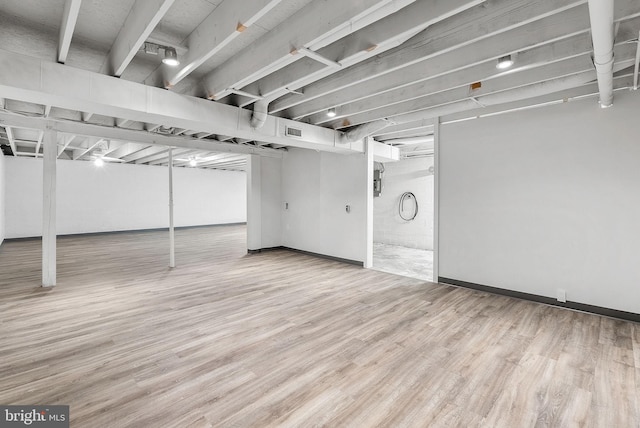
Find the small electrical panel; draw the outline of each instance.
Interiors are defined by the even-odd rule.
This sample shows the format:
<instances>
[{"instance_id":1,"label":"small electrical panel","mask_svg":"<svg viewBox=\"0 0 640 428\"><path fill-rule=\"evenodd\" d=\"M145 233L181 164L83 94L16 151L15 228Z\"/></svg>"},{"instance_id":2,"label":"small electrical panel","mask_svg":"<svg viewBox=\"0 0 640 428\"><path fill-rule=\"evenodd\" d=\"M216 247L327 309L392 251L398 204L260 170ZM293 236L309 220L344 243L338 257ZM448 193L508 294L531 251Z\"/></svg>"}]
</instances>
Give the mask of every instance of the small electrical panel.
<instances>
[{"instance_id":1,"label":"small electrical panel","mask_svg":"<svg viewBox=\"0 0 640 428\"><path fill-rule=\"evenodd\" d=\"M373 192L374 197L378 197L381 195L382 185L382 178L381 171L379 170L374 170Z\"/></svg>"}]
</instances>

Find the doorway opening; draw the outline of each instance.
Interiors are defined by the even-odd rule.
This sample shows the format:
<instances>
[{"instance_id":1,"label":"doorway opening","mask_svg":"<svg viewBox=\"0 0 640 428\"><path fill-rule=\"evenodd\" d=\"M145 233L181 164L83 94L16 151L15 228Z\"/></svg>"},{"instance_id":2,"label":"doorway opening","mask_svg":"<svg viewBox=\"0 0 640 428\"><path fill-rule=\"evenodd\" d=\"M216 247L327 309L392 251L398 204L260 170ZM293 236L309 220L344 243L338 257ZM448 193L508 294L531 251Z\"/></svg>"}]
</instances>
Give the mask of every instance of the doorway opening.
<instances>
[{"instance_id":1,"label":"doorway opening","mask_svg":"<svg viewBox=\"0 0 640 428\"><path fill-rule=\"evenodd\" d=\"M427 281L433 281L434 241L434 159L433 142L421 145L420 150L413 146L411 152L401 147L401 160L396 162L374 163L373 269Z\"/></svg>"}]
</instances>

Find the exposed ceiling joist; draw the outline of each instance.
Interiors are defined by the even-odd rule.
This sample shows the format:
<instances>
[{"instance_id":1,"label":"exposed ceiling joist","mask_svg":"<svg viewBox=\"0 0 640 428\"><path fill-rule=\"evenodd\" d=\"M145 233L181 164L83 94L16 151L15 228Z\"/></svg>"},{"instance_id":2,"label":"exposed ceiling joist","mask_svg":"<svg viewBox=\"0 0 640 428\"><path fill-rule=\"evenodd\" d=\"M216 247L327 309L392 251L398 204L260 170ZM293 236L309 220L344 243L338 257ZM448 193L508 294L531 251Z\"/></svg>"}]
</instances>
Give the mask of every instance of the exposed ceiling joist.
<instances>
[{"instance_id":1,"label":"exposed ceiling joist","mask_svg":"<svg viewBox=\"0 0 640 428\"><path fill-rule=\"evenodd\" d=\"M131 142L126 142L105 153L108 156L114 158L121 159L132 154L144 149L144 148L148 147L148 144L144 144Z\"/></svg>"},{"instance_id":2,"label":"exposed ceiling joist","mask_svg":"<svg viewBox=\"0 0 640 428\"><path fill-rule=\"evenodd\" d=\"M178 127L200 132L207 132L291 146L336 152L360 152L364 150L362 145L343 141L338 133L329 129L269 116L263 128L255 129L250 126L251 112L236 107L185 96L168 91L57 64L31 57L0 50L0 90L9 98L40 104L50 104L77 111L89 111L109 117L124 118L129 121L148 123L161 123L169 127ZM222 151L241 150L235 145L210 141L206 144L218 145ZM302 136L288 137L284 132L290 127L297 129ZM146 131L138 134L151 139L163 140L170 137L149 135ZM98 126L103 137L107 128ZM110 129L110 134L117 134L116 129ZM243 145L243 150L252 149ZM117 129L124 132L129 129ZM188 139L190 144L196 143Z\"/></svg>"},{"instance_id":3,"label":"exposed ceiling joist","mask_svg":"<svg viewBox=\"0 0 640 428\"><path fill-rule=\"evenodd\" d=\"M169 147L164 147L152 146L143 149L132 154L127 155L119 158L126 162L132 162L140 160L142 162L144 162L144 159L151 156L157 155L160 153L168 153Z\"/></svg>"},{"instance_id":4,"label":"exposed ceiling joist","mask_svg":"<svg viewBox=\"0 0 640 428\"><path fill-rule=\"evenodd\" d=\"M362 87L367 85L359 85L349 88L348 92L354 95L355 100L336 108L336 118L341 118L362 112L440 92L446 89L453 88L504 76L508 79L510 74L551 63L568 59L582 55L589 55L591 51L591 44L590 35L586 32L581 34L520 52L515 56L516 62L516 68L507 72L496 69L496 61L492 60L470 67L464 68L432 78L431 73L409 67L399 74L407 78L395 80L399 84L398 88L385 91L371 82L365 93ZM634 38L634 29L640 24L640 20L634 20L622 24L617 38L618 44L618 49L627 49L624 45ZM311 123L319 124L330 121L324 111L308 117ZM335 94L331 94L326 97L312 101L304 106L309 108L312 103L321 108L323 103L332 103ZM391 86L393 82L385 82L381 78L379 84ZM537 79L537 74L532 74L533 81ZM410 82L413 75L415 83L404 84ZM382 91L374 96L368 95L378 91ZM396 76L389 76L388 80L394 80ZM343 96L340 92L335 96Z\"/></svg>"},{"instance_id":5,"label":"exposed ceiling joist","mask_svg":"<svg viewBox=\"0 0 640 428\"><path fill-rule=\"evenodd\" d=\"M173 4L175 0L136 0L132 7L130 12L111 49L109 56L109 61L110 73L115 76L121 76L125 70L145 41L162 18Z\"/></svg>"},{"instance_id":6,"label":"exposed ceiling joist","mask_svg":"<svg viewBox=\"0 0 640 428\"><path fill-rule=\"evenodd\" d=\"M290 19L283 23L246 49L223 64L203 79L208 98L218 100L230 94L232 89L239 89L297 60L296 49L305 47L315 50L371 23L374 16L379 19L384 16L377 16L378 10L383 10L386 14L393 13L414 0L362 0L355 2L344 2L344 0L328 0L321 2L313 1L293 15Z\"/></svg>"},{"instance_id":7,"label":"exposed ceiling joist","mask_svg":"<svg viewBox=\"0 0 640 428\"><path fill-rule=\"evenodd\" d=\"M426 118L424 119L420 119L410 123L398 124L391 125L371 135L376 139L381 138L392 138L389 136L401 134L404 136L411 131L411 135L430 134L434 132L434 118Z\"/></svg>"},{"instance_id":8,"label":"exposed ceiling joist","mask_svg":"<svg viewBox=\"0 0 640 428\"><path fill-rule=\"evenodd\" d=\"M67 59L72 38L75 28L81 4L81 0L66 0L63 12L63 17L59 35L58 51L57 60L61 63L65 63Z\"/></svg>"},{"instance_id":9,"label":"exposed ceiling joist","mask_svg":"<svg viewBox=\"0 0 640 428\"><path fill-rule=\"evenodd\" d=\"M13 156L17 156L17 148L15 139L12 128L10 126L4 125L4 126L6 133L13 155Z\"/></svg>"},{"instance_id":10,"label":"exposed ceiling joist","mask_svg":"<svg viewBox=\"0 0 640 428\"><path fill-rule=\"evenodd\" d=\"M395 123L406 123L425 118L433 118L475 109L479 106L477 102L486 107L515 102L563 91L590 83L596 79L596 75L595 71L591 70L538 83L477 97L475 102L469 99L438 106L418 111L406 113L394 117ZM627 61L623 63L617 63L614 67L614 71L629 67L632 61Z\"/></svg>"},{"instance_id":11,"label":"exposed ceiling joist","mask_svg":"<svg viewBox=\"0 0 640 428\"><path fill-rule=\"evenodd\" d=\"M168 162L168 152L166 153L160 153L154 157L150 157L146 162L142 162L136 161L136 163L145 163L150 165L154 165L167 164ZM199 153L203 152L199 150L183 149L174 149L173 152L174 159L179 157L186 156L196 153Z\"/></svg>"},{"instance_id":12,"label":"exposed ceiling joist","mask_svg":"<svg viewBox=\"0 0 640 428\"><path fill-rule=\"evenodd\" d=\"M2 22L3 48L16 54L0 51L0 91L5 114L17 113L20 119L10 119L17 153L37 154L40 123L32 130L20 130L18 122L28 116L53 119L52 123L78 135L71 145L66 133L59 131L60 157L69 158L88 147L89 136L108 139L111 152L136 163L167 162L166 152L152 144L174 147L183 140L189 143L179 149L201 158L217 147L224 153L289 146L343 153L361 153L365 149L361 140L350 143L347 135L359 137L365 130L379 140L423 137L432 132L432 117L467 117L467 113L498 114L501 109L548 97L553 100L559 94L590 85L593 72L588 0L354 0L259 0L245 3L229 0L191 2L186 6L160 0L126 0L127 9L110 2L83 2L73 36L73 68L56 64L58 44L36 23L56 8L45 2L36 10L30 2L0 2L0 11L19 19ZM636 0L614 0L616 66L619 71L633 55L640 26L640 3ZM177 48L182 65L177 68L159 67L145 55L130 61L145 41ZM95 72L108 73L118 45L126 47L122 78L116 79ZM496 60L508 54L516 61L507 71L495 69ZM253 112L239 108L258 102L256 118L269 111L264 124L252 119ZM206 149L193 148L194 141L208 145ZM78 128L89 121L97 129ZM219 159L229 166L239 161ZM218 102L202 100L211 94Z\"/></svg>"},{"instance_id":13,"label":"exposed ceiling joist","mask_svg":"<svg viewBox=\"0 0 640 428\"><path fill-rule=\"evenodd\" d=\"M80 159L87 154L90 154L92 150L99 146L105 140L102 138L97 138L93 137L87 139L86 143L86 147L73 151L73 160Z\"/></svg>"},{"instance_id":14,"label":"exposed ceiling joist","mask_svg":"<svg viewBox=\"0 0 640 428\"><path fill-rule=\"evenodd\" d=\"M255 147L220 142L213 140L202 140L180 136L168 136L140 131L96 125L78 122L62 121L32 117L26 117L0 112L0 126L12 126L43 130L48 126L58 131L77 135L92 136L108 139L114 139L126 141L134 141L144 144L156 144L160 145L212 151L251 154L256 154L269 157L281 157L283 152L267 148Z\"/></svg>"},{"instance_id":15,"label":"exposed ceiling joist","mask_svg":"<svg viewBox=\"0 0 640 428\"><path fill-rule=\"evenodd\" d=\"M297 61L279 72L270 75L244 88L251 93L260 93L270 101L290 93L294 90L329 76L341 68L346 68L366 59L380 54L398 45L425 28L434 23L445 19L480 3L485 0L440 0L436 1L418 0L406 7L315 52L305 48L299 51L317 61Z\"/></svg>"},{"instance_id":16,"label":"exposed ceiling joist","mask_svg":"<svg viewBox=\"0 0 640 428\"><path fill-rule=\"evenodd\" d=\"M228 168L247 165L245 164L247 163L246 159L235 159L231 160L226 160L218 162L211 163L206 165L198 165L198 167L211 168Z\"/></svg>"},{"instance_id":17,"label":"exposed ceiling joist","mask_svg":"<svg viewBox=\"0 0 640 428\"><path fill-rule=\"evenodd\" d=\"M441 122L445 124L484 117L541 107L553 104L566 103L576 99L588 97L597 97L599 93L597 83L591 83L586 85L580 86L555 93L540 96L512 102L497 106L489 106L484 108L472 109L446 115L441 117ZM628 74L614 78L614 91L628 90L632 88L633 77Z\"/></svg>"},{"instance_id":18,"label":"exposed ceiling joist","mask_svg":"<svg viewBox=\"0 0 640 428\"><path fill-rule=\"evenodd\" d=\"M218 162L222 159L228 159L232 158L237 160L239 156L232 153L219 153L217 154L203 157L198 155L192 156L187 157L189 158L184 158L184 156L181 156L182 159L178 159L174 160L174 165L179 166L186 165L190 163L192 159L196 161L198 166L202 166L207 165ZM243 159L245 157L240 157Z\"/></svg>"},{"instance_id":19,"label":"exposed ceiling joist","mask_svg":"<svg viewBox=\"0 0 640 428\"><path fill-rule=\"evenodd\" d=\"M66 135L61 137L60 136L62 144L58 144L58 152L57 157L60 157L63 152L68 148L71 143L77 136L73 134L69 135Z\"/></svg>"},{"instance_id":20,"label":"exposed ceiling joist","mask_svg":"<svg viewBox=\"0 0 640 428\"><path fill-rule=\"evenodd\" d=\"M382 106L378 107L374 102L369 110L365 109L354 110L348 118L350 125L365 123L384 118L389 118L395 121L394 117L400 114L422 110L465 99L482 97L488 95L570 75L593 71L593 63L590 55L584 53L583 55L547 64L542 66L509 73L499 78L485 80L480 88L473 90L467 85L439 92L428 92L424 96L418 92L416 97L407 96L408 101L399 101L392 103L381 102ZM616 58L619 70L631 65L636 50L630 44L622 44L616 51ZM342 119L329 123L337 128L342 127Z\"/></svg>"},{"instance_id":21,"label":"exposed ceiling joist","mask_svg":"<svg viewBox=\"0 0 640 428\"><path fill-rule=\"evenodd\" d=\"M243 33L246 28L252 25L279 4L283 0L253 0L251 1L223 1L189 36L187 43L189 49L186 55L181 61L180 65L175 70L163 66L165 76L163 80L166 88L174 86Z\"/></svg>"},{"instance_id":22,"label":"exposed ceiling joist","mask_svg":"<svg viewBox=\"0 0 640 428\"><path fill-rule=\"evenodd\" d=\"M287 95L274 102L270 107L269 112L278 112L331 93L346 90L351 86L379 77L383 79L396 79L401 73L388 74L413 65L434 75L436 71L422 61L431 59L433 63L441 64L437 69L444 73L479 63L527 47L532 47L536 44L527 40L536 34L542 44L552 39L552 35L547 36L548 31L555 31L561 35L572 34L571 25L578 26L578 31L587 31L589 27L585 19L589 14L584 5L583 16L568 7L582 4L586 1L560 0L552 2L532 2L528 0L505 0L487 2L464 11L450 19L436 23L403 45L337 73L330 77L305 87L303 95ZM302 109L293 109L286 114L291 117L298 118L319 111L317 107L310 111L302 105ZM552 21L536 23L537 32L520 31L515 29L549 16ZM561 21L565 21L558 27L554 27ZM333 105L343 104L347 99ZM511 40L511 36L515 36L516 40Z\"/></svg>"},{"instance_id":23,"label":"exposed ceiling joist","mask_svg":"<svg viewBox=\"0 0 640 428\"><path fill-rule=\"evenodd\" d=\"M38 137L36 146L34 151L37 158L38 154L39 156L41 146L44 138L44 131L40 131Z\"/></svg>"}]
</instances>

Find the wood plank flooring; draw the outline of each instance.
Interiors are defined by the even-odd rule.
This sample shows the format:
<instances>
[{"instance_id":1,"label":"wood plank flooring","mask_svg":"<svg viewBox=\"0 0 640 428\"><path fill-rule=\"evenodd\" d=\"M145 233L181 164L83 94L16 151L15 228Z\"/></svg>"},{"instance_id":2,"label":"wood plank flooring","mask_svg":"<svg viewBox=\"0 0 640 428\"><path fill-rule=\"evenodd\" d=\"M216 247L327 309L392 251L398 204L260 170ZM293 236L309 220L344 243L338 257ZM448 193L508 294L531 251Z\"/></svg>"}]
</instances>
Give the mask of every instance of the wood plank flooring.
<instances>
[{"instance_id":1,"label":"wood plank flooring","mask_svg":"<svg viewBox=\"0 0 640 428\"><path fill-rule=\"evenodd\" d=\"M244 225L177 230L177 269L168 270L167 232L139 232L58 239L58 286L48 292L40 288L40 241L11 241L0 248L0 404L69 404L73 427L441 427L640 427L640 325L482 293L414 280L283 250L246 255Z\"/></svg>"}]
</instances>

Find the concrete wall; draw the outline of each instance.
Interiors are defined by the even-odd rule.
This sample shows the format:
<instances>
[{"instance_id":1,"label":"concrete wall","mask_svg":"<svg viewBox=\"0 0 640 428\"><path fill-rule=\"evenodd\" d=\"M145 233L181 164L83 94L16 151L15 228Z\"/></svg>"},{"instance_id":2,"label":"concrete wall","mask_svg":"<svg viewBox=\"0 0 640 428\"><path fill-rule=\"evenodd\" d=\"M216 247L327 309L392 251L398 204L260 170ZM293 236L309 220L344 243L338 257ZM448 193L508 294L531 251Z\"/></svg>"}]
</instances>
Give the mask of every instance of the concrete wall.
<instances>
[{"instance_id":1,"label":"concrete wall","mask_svg":"<svg viewBox=\"0 0 640 428\"><path fill-rule=\"evenodd\" d=\"M144 229L168 227L168 171L166 167L109 163L100 169L89 162L58 160L57 169L57 234L70 234L107 231ZM174 168L174 217L176 226L186 226L246 222L245 173L187 168ZM6 158L6 238L40 236L42 227L42 159L13 158Z\"/></svg>"},{"instance_id":2,"label":"concrete wall","mask_svg":"<svg viewBox=\"0 0 640 428\"><path fill-rule=\"evenodd\" d=\"M0 150L0 246L5 239L6 233L5 224L6 190L5 181L6 183L6 176L5 172L6 168L5 163L5 157Z\"/></svg>"},{"instance_id":3,"label":"concrete wall","mask_svg":"<svg viewBox=\"0 0 640 428\"><path fill-rule=\"evenodd\" d=\"M567 300L631 312L640 313L640 259L638 255L638 239L640 235L640 139L640 120L640 92L617 92L613 108L600 109L595 98L442 126L440 149L440 276L475 283L555 298L557 289L566 289Z\"/></svg>"},{"instance_id":4,"label":"concrete wall","mask_svg":"<svg viewBox=\"0 0 640 428\"><path fill-rule=\"evenodd\" d=\"M383 183L382 194L374 199L374 242L396 245L412 248L433 250L434 206L434 180L433 173L428 171L433 165L433 157L415 159L405 159L398 162L389 162L384 164ZM399 214L399 203L401 195L406 192L412 192L416 197L418 204L418 213L414 221L404 221Z\"/></svg>"},{"instance_id":5,"label":"concrete wall","mask_svg":"<svg viewBox=\"0 0 640 428\"><path fill-rule=\"evenodd\" d=\"M299 149L289 149L282 162L282 245L296 249L362 262L366 260L367 216L367 158L364 154L350 155L343 155ZM350 212L346 211L346 205L350 205ZM283 208L288 202L288 210Z\"/></svg>"}]
</instances>

